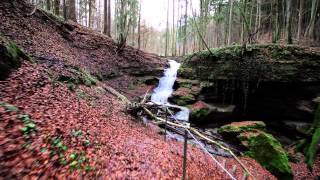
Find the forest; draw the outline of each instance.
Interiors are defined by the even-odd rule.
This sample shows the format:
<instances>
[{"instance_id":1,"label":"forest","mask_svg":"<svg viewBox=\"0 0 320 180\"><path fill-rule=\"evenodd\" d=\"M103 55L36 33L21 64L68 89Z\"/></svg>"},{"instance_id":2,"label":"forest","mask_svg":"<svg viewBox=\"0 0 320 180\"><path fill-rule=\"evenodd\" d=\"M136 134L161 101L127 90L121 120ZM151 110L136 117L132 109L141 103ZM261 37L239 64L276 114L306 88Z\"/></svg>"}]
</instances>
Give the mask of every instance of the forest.
<instances>
[{"instance_id":1,"label":"forest","mask_svg":"<svg viewBox=\"0 0 320 180\"><path fill-rule=\"evenodd\" d=\"M101 0L1 0L0 5L0 179L192 179L291 180L320 179L320 0Z\"/></svg>"},{"instance_id":2,"label":"forest","mask_svg":"<svg viewBox=\"0 0 320 180\"><path fill-rule=\"evenodd\" d=\"M278 1L274 0L270 1L256 0L201 0L197 1L191 0L168 0L166 3L167 12L158 16L166 16L166 26L161 29L153 27L141 17L141 12L145 8L142 2L138 0L116 1L89 0L61 1L58 0L50 1L35 0L31 2L39 7L65 19L70 19L94 30L105 34L119 41L125 41L131 46L161 55L168 56L184 55L206 49L206 46L210 48L218 47L235 44L268 43L297 44L311 46L319 45L319 36L320 29L319 12L320 6L318 0L286 0Z\"/></svg>"}]
</instances>

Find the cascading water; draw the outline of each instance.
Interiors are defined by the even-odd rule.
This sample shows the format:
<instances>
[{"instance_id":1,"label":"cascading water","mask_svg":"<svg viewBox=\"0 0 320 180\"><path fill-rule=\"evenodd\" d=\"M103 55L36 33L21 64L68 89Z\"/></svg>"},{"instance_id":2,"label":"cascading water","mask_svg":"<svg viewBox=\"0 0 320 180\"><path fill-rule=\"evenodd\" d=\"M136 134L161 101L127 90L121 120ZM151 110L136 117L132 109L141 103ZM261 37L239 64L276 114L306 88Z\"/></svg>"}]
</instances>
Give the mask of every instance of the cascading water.
<instances>
[{"instance_id":1,"label":"cascading water","mask_svg":"<svg viewBox=\"0 0 320 180\"><path fill-rule=\"evenodd\" d=\"M177 120L188 121L189 119L189 109L185 107L178 106L168 103L168 99L171 95L173 92L173 87L174 83L176 80L177 76L177 72L180 67L181 64L173 60L168 60L170 67L164 70L164 76L161 78L157 87L154 91L151 97L151 101L159 105L173 106L178 108L182 110L175 115L174 114L174 118L179 119Z\"/></svg>"}]
</instances>

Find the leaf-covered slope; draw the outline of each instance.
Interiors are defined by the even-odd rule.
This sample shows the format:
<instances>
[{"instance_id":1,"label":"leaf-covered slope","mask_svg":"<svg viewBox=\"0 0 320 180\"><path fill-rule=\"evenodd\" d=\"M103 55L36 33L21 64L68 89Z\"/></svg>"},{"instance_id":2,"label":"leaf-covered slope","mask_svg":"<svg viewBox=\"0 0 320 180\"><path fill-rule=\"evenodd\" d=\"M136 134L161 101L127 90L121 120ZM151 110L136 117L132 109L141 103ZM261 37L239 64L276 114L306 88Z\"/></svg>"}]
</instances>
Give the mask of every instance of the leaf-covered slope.
<instances>
[{"instance_id":1,"label":"leaf-covered slope","mask_svg":"<svg viewBox=\"0 0 320 180\"><path fill-rule=\"evenodd\" d=\"M164 63L156 56L141 51L128 46L124 49L122 53L117 53L117 48L116 44L111 38L72 22L65 22L51 14L38 9L32 16L27 15L33 10L32 6L24 1L10 0L3 0L0 5L0 35L4 36L9 40L14 41L34 57L39 62L44 63L49 66L57 66L62 63L72 65L86 70L101 79L105 80L125 74L134 75L140 75L157 73L157 67L159 67Z\"/></svg>"}]
</instances>

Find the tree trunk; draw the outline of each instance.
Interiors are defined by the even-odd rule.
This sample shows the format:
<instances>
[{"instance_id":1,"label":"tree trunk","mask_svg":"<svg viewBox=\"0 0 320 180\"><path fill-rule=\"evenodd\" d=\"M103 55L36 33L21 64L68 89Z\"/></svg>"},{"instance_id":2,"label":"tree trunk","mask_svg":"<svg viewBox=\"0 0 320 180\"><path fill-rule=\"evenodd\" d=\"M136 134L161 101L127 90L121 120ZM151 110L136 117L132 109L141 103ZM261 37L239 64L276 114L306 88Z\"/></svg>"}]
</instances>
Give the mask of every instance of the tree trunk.
<instances>
[{"instance_id":1,"label":"tree trunk","mask_svg":"<svg viewBox=\"0 0 320 180\"><path fill-rule=\"evenodd\" d=\"M138 48L140 51L141 45L141 0L140 3L139 12L138 27Z\"/></svg>"},{"instance_id":2,"label":"tree trunk","mask_svg":"<svg viewBox=\"0 0 320 180\"><path fill-rule=\"evenodd\" d=\"M69 0L68 15L67 19L71 20L75 22L77 22L76 16L75 1L76 0Z\"/></svg>"},{"instance_id":3,"label":"tree trunk","mask_svg":"<svg viewBox=\"0 0 320 180\"><path fill-rule=\"evenodd\" d=\"M176 56L176 39L175 24L175 0L171 1L173 2L172 11L173 15L172 18L173 16L172 23L173 23L172 26L172 56Z\"/></svg>"},{"instance_id":4,"label":"tree trunk","mask_svg":"<svg viewBox=\"0 0 320 180\"><path fill-rule=\"evenodd\" d=\"M68 15L67 10L66 0L63 0L63 14L64 20L67 20L67 13Z\"/></svg>"},{"instance_id":5,"label":"tree trunk","mask_svg":"<svg viewBox=\"0 0 320 180\"><path fill-rule=\"evenodd\" d=\"M60 15L60 0L54 0L54 14L58 16Z\"/></svg>"},{"instance_id":6,"label":"tree trunk","mask_svg":"<svg viewBox=\"0 0 320 180\"><path fill-rule=\"evenodd\" d=\"M280 38L280 34L279 19L279 4L278 0L274 0L272 6L271 4L272 11L271 9L272 13L272 18L271 16L272 20L272 43L276 43Z\"/></svg>"},{"instance_id":7,"label":"tree trunk","mask_svg":"<svg viewBox=\"0 0 320 180\"><path fill-rule=\"evenodd\" d=\"M298 23L297 38L298 42L300 42L300 38L301 34L302 26L303 13L304 9L304 0L300 0L299 6L298 19Z\"/></svg>"},{"instance_id":8,"label":"tree trunk","mask_svg":"<svg viewBox=\"0 0 320 180\"><path fill-rule=\"evenodd\" d=\"M109 37L111 37L111 18L110 15L111 17L110 9L111 11L110 4L110 0L104 0L104 31L103 29L104 34L105 34Z\"/></svg>"},{"instance_id":9,"label":"tree trunk","mask_svg":"<svg viewBox=\"0 0 320 180\"><path fill-rule=\"evenodd\" d=\"M91 27L92 29L93 19L93 12L92 8L93 10L92 4L92 0L88 0L89 6L89 24L88 22L90 28Z\"/></svg>"},{"instance_id":10,"label":"tree trunk","mask_svg":"<svg viewBox=\"0 0 320 180\"><path fill-rule=\"evenodd\" d=\"M46 10L50 11L51 9L51 0L46 0Z\"/></svg>"},{"instance_id":11,"label":"tree trunk","mask_svg":"<svg viewBox=\"0 0 320 180\"><path fill-rule=\"evenodd\" d=\"M230 45L231 43L231 37L232 23L233 6L233 0L229 0L229 4L230 8L229 13L229 19L228 23L229 21L228 28L228 36L227 45Z\"/></svg>"},{"instance_id":12,"label":"tree trunk","mask_svg":"<svg viewBox=\"0 0 320 180\"><path fill-rule=\"evenodd\" d=\"M318 0L312 0L312 5L311 10L310 21L305 33L305 37L312 38L314 38L314 31L316 19L317 8L318 4Z\"/></svg>"},{"instance_id":13,"label":"tree trunk","mask_svg":"<svg viewBox=\"0 0 320 180\"><path fill-rule=\"evenodd\" d=\"M184 21L185 19L184 26L184 33L183 46L183 50L182 55L186 55L187 51L187 25L188 9L188 0L185 0L185 14Z\"/></svg>"},{"instance_id":14,"label":"tree trunk","mask_svg":"<svg viewBox=\"0 0 320 180\"><path fill-rule=\"evenodd\" d=\"M166 27L165 46L165 56L168 56L168 52L169 38L169 6L170 0L168 0L167 3L167 18Z\"/></svg>"},{"instance_id":15,"label":"tree trunk","mask_svg":"<svg viewBox=\"0 0 320 180\"><path fill-rule=\"evenodd\" d=\"M286 0L286 40L288 44L292 44L292 27L291 29L292 19L291 15L292 7L292 0Z\"/></svg>"}]
</instances>

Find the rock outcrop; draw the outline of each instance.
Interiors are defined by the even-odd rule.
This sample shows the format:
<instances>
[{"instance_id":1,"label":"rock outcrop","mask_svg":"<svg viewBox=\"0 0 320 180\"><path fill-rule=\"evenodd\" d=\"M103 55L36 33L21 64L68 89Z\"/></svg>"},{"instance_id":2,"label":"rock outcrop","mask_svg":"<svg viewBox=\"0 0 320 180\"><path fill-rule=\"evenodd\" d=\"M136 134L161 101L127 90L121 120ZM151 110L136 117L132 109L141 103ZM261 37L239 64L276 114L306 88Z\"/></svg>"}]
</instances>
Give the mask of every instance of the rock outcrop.
<instances>
[{"instance_id":1,"label":"rock outcrop","mask_svg":"<svg viewBox=\"0 0 320 180\"><path fill-rule=\"evenodd\" d=\"M247 148L245 152L246 155L255 159L264 167L275 175L282 179L292 179L292 172L286 151L282 147L281 145L272 135L265 132L266 126L264 122L258 121L245 121L243 122L236 122L223 126L219 129L219 133L232 139L236 138L241 144L243 146Z\"/></svg>"},{"instance_id":2,"label":"rock outcrop","mask_svg":"<svg viewBox=\"0 0 320 180\"><path fill-rule=\"evenodd\" d=\"M232 121L244 118L257 119L269 122L275 121L274 125L279 125L278 121L308 122L312 122L314 112L316 104L313 100L320 96L320 53L306 48L302 48L294 46L266 45L251 45L245 49L241 46L235 46L212 50L213 54L205 51L194 54L188 57L183 63L179 73L179 77L200 81L198 87L203 86L197 100L201 100L209 104L214 104L220 106L226 106L231 105L235 106L231 116L221 117L211 117L203 120L210 122L213 118L216 121Z\"/></svg>"}]
</instances>

